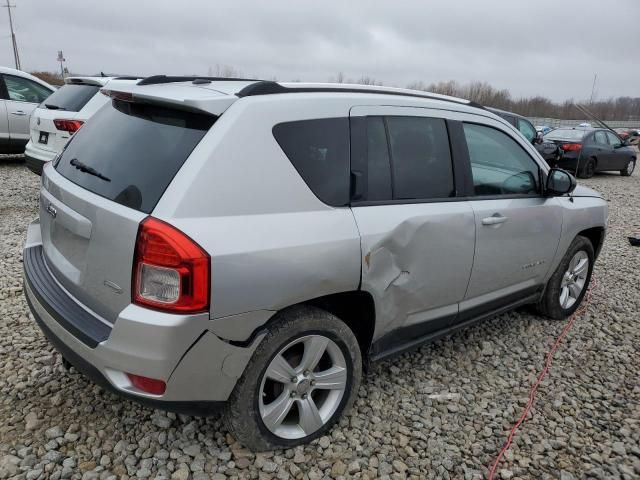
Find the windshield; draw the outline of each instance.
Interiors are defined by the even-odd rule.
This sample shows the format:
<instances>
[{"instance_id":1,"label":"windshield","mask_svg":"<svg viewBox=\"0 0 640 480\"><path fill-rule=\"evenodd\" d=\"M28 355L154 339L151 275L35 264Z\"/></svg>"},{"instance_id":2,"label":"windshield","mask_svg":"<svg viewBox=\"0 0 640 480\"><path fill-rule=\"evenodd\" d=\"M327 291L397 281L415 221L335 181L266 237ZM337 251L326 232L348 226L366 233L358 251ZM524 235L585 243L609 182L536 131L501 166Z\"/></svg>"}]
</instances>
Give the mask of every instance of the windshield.
<instances>
[{"instance_id":1,"label":"windshield","mask_svg":"<svg viewBox=\"0 0 640 480\"><path fill-rule=\"evenodd\" d=\"M556 129L546 134L544 137L545 140L581 140L587 132L589 130L579 129Z\"/></svg>"},{"instance_id":2,"label":"windshield","mask_svg":"<svg viewBox=\"0 0 640 480\"><path fill-rule=\"evenodd\" d=\"M158 106L130 103L115 100L103 108L73 136L55 166L58 172L71 181L94 193L131 208L147 213L151 212L175 175L217 118L208 115L181 111Z\"/></svg>"}]
</instances>

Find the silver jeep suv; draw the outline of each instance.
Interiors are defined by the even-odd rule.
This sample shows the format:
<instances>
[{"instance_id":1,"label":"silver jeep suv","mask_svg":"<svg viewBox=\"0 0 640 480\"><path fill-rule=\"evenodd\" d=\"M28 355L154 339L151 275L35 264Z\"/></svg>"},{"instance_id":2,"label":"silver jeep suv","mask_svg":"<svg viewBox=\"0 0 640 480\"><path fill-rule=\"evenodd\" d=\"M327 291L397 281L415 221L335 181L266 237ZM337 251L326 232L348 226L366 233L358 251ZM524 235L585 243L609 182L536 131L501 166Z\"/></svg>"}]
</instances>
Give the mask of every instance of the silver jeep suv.
<instances>
[{"instance_id":1,"label":"silver jeep suv","mask_svg":"<svg viewBox=\"0 0 640 480\"><path fill-rule=\"evenodd\" d=\"M531 144L515 128L482 107L463 100L407 90L352 85L288 84L260 81L156 76L108 93L113 99L77 132L60 156L43 168L39 218L30 225L24 251L25 291L35 320L66 361L97 382L126 397L168 410L205 414L223 406L229 428L242 443L255 450L294 446L323 435L354 401L365 363L404 351L477 321L529 303L550 318L563 319L576 310L583 298L606 231L607 204L595 191L576 186L573 177L561 170L550 170Z\"/></svg>"}]
</instances>

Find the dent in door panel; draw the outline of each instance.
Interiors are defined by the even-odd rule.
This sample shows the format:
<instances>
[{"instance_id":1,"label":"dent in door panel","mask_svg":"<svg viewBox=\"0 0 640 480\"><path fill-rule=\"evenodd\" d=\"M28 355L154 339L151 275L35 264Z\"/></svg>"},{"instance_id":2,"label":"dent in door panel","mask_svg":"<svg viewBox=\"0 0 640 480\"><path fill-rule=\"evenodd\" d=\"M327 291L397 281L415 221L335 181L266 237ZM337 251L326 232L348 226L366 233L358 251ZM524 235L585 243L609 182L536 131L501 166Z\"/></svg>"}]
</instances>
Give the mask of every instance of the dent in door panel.
<instances>
[{"instance_id":1,"label":"dent in door panel","mask_svg":"<svg viewBox=\"0 0 640 480\"><path fill-rule=\"evenodd\" d=\"M363 235L363 249L365 253L363 265L363 288L373 294L376 303L377 316L381 321L375 336L378 337L398 327L425 322L435 318L431 313L438 312L449 315L457 313L457 302L463 298L469 278L473 259L474 229L473 215L470 210L459 213L426 215L411 217L398 224L391 230L378 236ZM367 220L356 213L360 225Z\"/></svg>"}]
</instances>

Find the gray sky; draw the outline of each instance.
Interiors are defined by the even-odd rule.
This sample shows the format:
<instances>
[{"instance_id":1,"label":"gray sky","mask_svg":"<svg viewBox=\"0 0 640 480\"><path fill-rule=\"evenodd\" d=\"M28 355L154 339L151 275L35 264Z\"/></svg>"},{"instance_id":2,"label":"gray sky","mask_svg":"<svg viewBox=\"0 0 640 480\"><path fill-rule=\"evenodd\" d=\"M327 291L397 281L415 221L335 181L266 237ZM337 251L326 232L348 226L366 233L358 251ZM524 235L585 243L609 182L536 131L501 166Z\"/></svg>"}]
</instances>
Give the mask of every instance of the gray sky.
<instances>
[{"instance_id":1,"label":"gray sky","mask_svg":"<svg viewBox=\"0 0 640 480\"><path fill-rule=\"evenodd\" d=\"M636 0L532 0L410 0L388 1L322 0L318 1L236 0L226 5L216 0L108 0L12 0L18 42L23 70L57 70L56 52L63 49L70 72L92 73L101 71L134 74L206 74L218 65L230 65L244 75L283 80L326 81L340 72L354 80L366 75L387 85L404 86L413 81L486 81L497 88L508 88L514 97L541 95L560 101L570 97L581 99L590 97L594 73L598 73L597 97L640 96L640 63L637 58L640 45L640 2ZM0 65L14 66L6 10L2 9L0 21Z\"/></svg>"}]
</instances>

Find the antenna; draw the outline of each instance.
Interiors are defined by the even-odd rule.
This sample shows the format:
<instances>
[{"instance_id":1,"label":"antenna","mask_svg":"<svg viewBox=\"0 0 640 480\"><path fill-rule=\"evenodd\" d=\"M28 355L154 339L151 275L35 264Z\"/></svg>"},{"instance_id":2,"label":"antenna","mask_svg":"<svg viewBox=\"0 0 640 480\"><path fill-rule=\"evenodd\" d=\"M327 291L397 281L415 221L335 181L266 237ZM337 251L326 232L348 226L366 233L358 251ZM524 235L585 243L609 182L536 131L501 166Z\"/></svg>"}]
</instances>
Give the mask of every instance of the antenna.
<instances>
[{"instance_id":1,"label":"antenna","mask_svg":"<svg viewBox=\"0 0 640 480\"><path fill-rule=\"evenodd\" d=\"M9 19L11 35L13 51L14 55L15 67L17 70L21 70L20 62L15 33L13 27L11 8L15 8L17 5L10 5L9 0L6 0L6 4L2 7L7 8Z\"/></svg>"}]
</instances>

